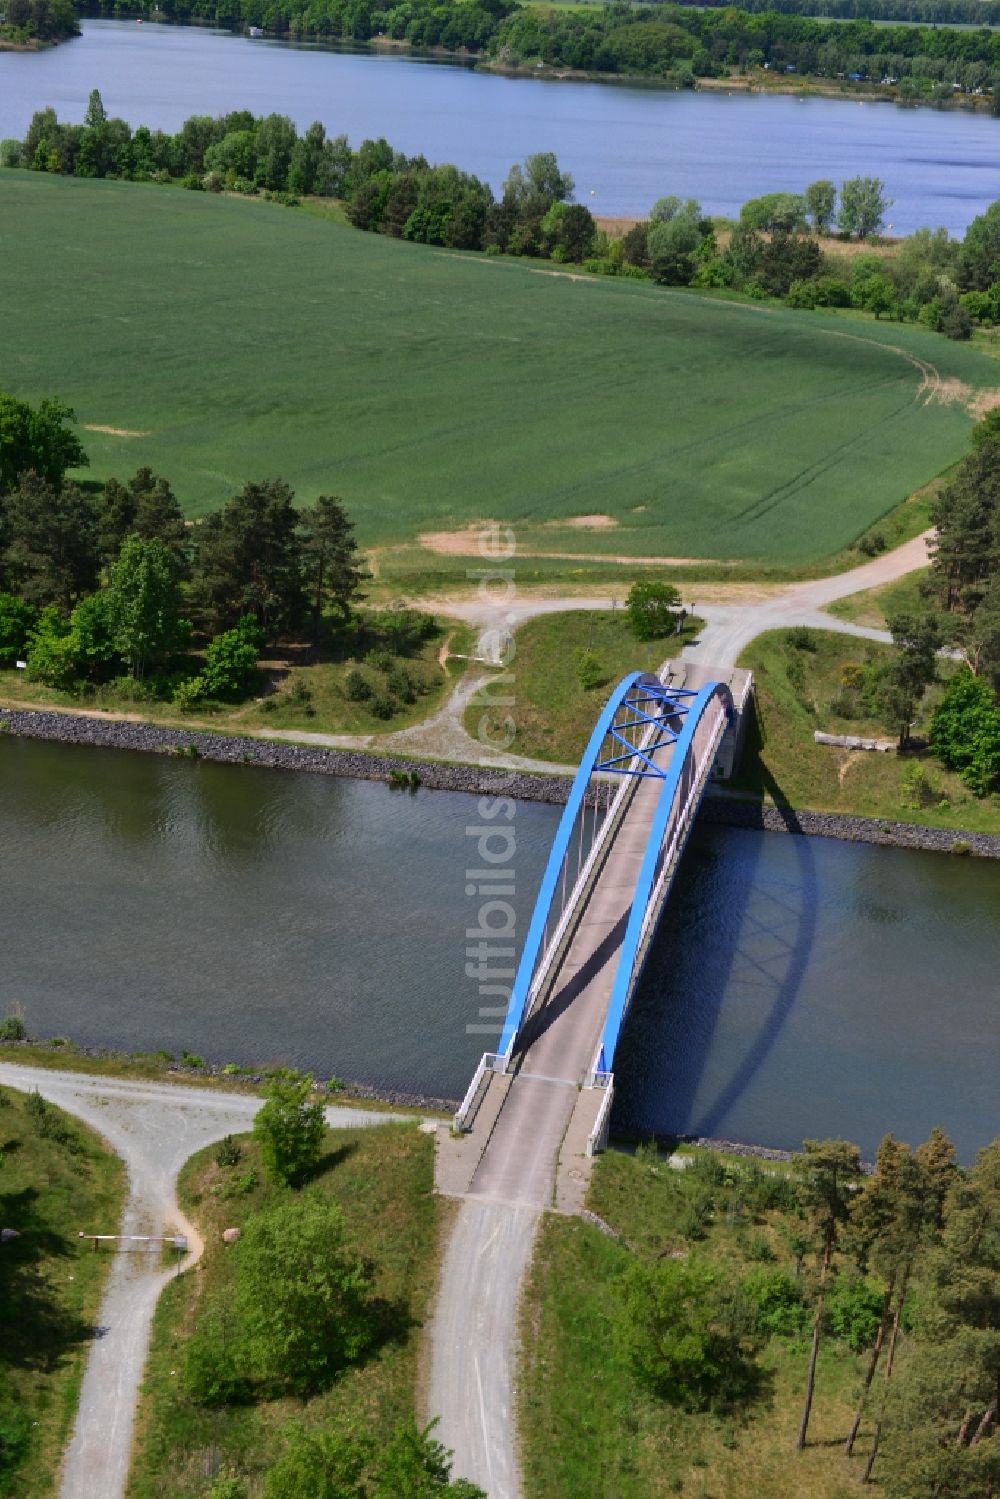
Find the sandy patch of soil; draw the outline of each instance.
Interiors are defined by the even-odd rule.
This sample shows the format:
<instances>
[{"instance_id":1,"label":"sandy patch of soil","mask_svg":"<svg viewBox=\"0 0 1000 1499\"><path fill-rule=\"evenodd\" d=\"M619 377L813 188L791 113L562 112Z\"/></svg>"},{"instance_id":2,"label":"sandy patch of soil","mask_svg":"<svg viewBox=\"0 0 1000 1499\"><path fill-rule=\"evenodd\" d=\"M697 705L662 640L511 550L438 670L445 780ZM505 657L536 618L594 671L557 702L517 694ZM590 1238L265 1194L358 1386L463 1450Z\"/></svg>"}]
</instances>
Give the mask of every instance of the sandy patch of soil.
<instances>
[{"instance_id":1,"label":"sandy patch of soil","mask_svg":"<svg viewBox=\"0 0 1000 1499\"><path fill-rule=\"evenodd\" d=\"M147 430L126 429L108 425L88 423L83 424L85 430L105 435L120 437L136 438L147 437L153 434Z\"/></svg>"},{"instance_id":2,"label":"sandy patch of soil","mask_svg":"<svg viewBox=\"0 0 1000 1499\"><path fill-rule=\"evenodd\" d=\"M421 533L417 539L419 545L438 555L448 555L467 556L479 554L479 541L484 529L500 524L486 520L452 531Z\"/></svg>"},{"instance_id":3,"label":"sandy patch of soil","mask_svg":"<svg viewBox=\"0 0 1000 1499\"><path fill-rule=\"evenodd\" d=\"M547 528L557 528L568 527L577 529L602 531L616 528L620 524L616 518L608 514L595 513L581 515L564 519L553 520L545 523Z\"/></svg>"}]
</instances>

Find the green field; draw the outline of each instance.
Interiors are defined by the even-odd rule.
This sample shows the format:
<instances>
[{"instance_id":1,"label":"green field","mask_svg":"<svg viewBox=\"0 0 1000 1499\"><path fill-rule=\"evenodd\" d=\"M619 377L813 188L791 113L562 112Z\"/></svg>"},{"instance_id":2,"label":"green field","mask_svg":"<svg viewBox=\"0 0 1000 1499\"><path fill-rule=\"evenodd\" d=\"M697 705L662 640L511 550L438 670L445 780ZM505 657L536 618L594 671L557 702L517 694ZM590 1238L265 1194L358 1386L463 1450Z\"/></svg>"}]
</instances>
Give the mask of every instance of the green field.
<instances>
[{"instance_id":1,"label":"green field","mask_svg":"<svg viewBox=\"0 0 1000 1499\"><path fill-rule=\"evenodd\" d=\"M970 421L963 404L924 400L919 359L963 394L997 383L992 360L922 330L714 299L604 278L575 279L525 263L459 255L372 236L277 206L157 187L5 171L0 179L0 294L4 309L0 386L28 399L55 393L73 405L81 422L116 430L84 433L95 476L126 475L145 462L167 475L192 515L213 508L246 479L281 474L306 502L327 491L343 495L364 544L381 547L490 516L517 522L522 551L561 550L608 556L700 556L801 564L830 555L964 452ZM574 516L609 515L616 524L601 532L569 526Z\"/></svg>"}]
</instances>

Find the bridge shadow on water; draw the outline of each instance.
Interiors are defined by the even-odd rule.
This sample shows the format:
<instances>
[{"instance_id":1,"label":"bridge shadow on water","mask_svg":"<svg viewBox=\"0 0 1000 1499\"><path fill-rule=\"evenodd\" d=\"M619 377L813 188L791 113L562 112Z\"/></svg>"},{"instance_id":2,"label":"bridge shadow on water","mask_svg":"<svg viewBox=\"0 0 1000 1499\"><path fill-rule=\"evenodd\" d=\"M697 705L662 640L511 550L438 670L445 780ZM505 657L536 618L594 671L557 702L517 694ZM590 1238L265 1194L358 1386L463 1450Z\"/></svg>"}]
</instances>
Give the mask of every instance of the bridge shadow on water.
<instances>
[{"instance_id":1,"label":"bridge shadow on water","mask_svg":"<svg viewBox=\"0 0 1000 1499\"><path fill-rule=\"evenodd\" d=\"M808 836L790 836L777 875L771 866L764 880L760 866L767 846L762 832L722 827L700 820L684 856L615 1058L616 1100L611 1129L627 1136L682 1135L732 1139L771 1145L798 1145L786 1124L778 1096L766 1110L753 1095L756 1087L769 1085L762 1076L794 1009L810 959L817 927L818 905L814 852ZM790 834L801 833L795 812L784 803L780 787L772 781L767 786Z\"/></svg>"}]
</instances>

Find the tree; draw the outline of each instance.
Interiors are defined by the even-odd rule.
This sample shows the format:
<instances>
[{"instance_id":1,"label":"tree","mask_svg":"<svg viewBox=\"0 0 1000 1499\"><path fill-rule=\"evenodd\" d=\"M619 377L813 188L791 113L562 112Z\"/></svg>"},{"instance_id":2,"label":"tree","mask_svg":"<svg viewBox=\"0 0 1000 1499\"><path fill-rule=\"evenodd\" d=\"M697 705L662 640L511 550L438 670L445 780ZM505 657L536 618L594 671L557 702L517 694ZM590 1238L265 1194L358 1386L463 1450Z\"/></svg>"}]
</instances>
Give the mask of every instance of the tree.
<instances>
[{"instance_id":1,"label":"tree","mask_svg":"<svg viewBox=\"0 0 1000 1499\"><path fill-rule=\"evenodd\" d=\"M893 202L885 197L885 185L880 179L872 177L858 177L845 181L841 186L838 225L843 234L860 239L866 239L879 233L883 227L886 212Z\"/></svg>"},{"instance_id":2,"label":"tree","mask_svg":"<svg viewBox=\"0 0 1000 1499\"><path fill-rule=\"evenodd\" d=\"M99 559L96 514L93 498L72 483L56 488L51 482L30 471L21 476L16 488L2 501L9 540L4 561L6 572L23 598L34 604L57 603L68 613L75 601L94 588L97 582Z\"/></svg>"},{"instance_id":3,"label":"tree","mask_svg":"<svg viewBox=\"0 0 1000 1499\"><path fill-rule=\"evenodd\" d=\"M317 1195L306 1195L300 1198L284 1199L271 1209L252 1214L244 1223L237 1251L234 1284L234 1309L240 1332L240 1344L254 1378L265 1384L306 1394L322 1388L340 1369L357 1360L371 1343L374 1330L368 1304L372 1289L371 1272L347 1246L341 1212L335 1204Z\"/></svg>"},{"instance_id":4,"label":"tree","mask_svg":"<svg viewBox=\"0 0 1000 1499\"><path fill-rule=\"evenodd\" d=\"M332 606L343 621L349 617L351 605L361 597L361 584L368 575L359 564L357 544L353 535L353 526L346 514L342 500L334 496L320 496L313 507L302 512L304 576L305 587L309 597L313 624L313 640L318 640L321 618L324 608Z\"/></svg>"},{"instance_id":5,"label":"tree","mask_svg":"<svg viewBox=\"0 0 1000 1499\"><path fill-rule=\"evenodd\" d=\"M527 156L523 165L514 165L503 184L503 198L512 203L519 213L536 213L540 217L555 203L571 200L575 186L572 176L559 170L556 156L549 151Z\"/></svg>"},{"instance_id":6,"label":"tree","mask_svg":"<svg viewBox=\"0 0 1000 1499\"><path fill-rule=\"evenodd\" d=\"M195 535L194 596L215 626L233 624L243 615L253 614L268 635L299 624L304 606L301 571L300 517L293 505L293 492L282 480L248 483L243 490L200 524Z\"/></svg>"},{"instance_id":7,"label":"tree","mask_svg":"<svg viewBox=\"0 0 1000 1499\"><path fill-rule=\"evenodd\" d=\"M1000 787L1000 709L993 689L985 679L974 676L966 667L952 679L932 716L928 738L930 748L946 767L955 771L975 795L983 796Z\"/></svg>"},{"instance_id":8,"label":"tree","mask_svg":"<svg viewBox=\"0 0 1000 1499\"><path fill-rule=\"evenodd\" d=\"M179 578L185 578L189 571L189 533L177 500L168 481L144 465L125 485L115 479L107 480L99 502L99 523L101 551L107 566L116 560L127 535L135 535L147 541L157 539L170 549Z\"/></svg>"},{"instance_id":9,"label":"tree","mask_svg":"<svg viewBox=\"0 0 1000 1499\"><path fill-rule=\"evenodd\" d=\"M836 188L834 182L824 179L820 179L808 185L803 196L805 209L811 220L816 233L822 235L828 234L834 220L836 209Z\"/></svg>"},{"instance_id":10,"label":"tree","mask_svg":"<svg viewBox=\"0 0 1000 1499\"><path fill-rule=\"evenodd\" d=\"M60 488L68 469L87 466L87 457L77 437L65 424L76 420L73 410L57 401L44 398L36 408L0 391L0 492L12 490L23 473L31 471L55 488Z\"/></svg>"},{"instance_id":11,"label":"tree","mask_svg":"<svg viewBox=\"0 0 1000 1499\"><path fill-rule=\"evenodd\" d=\"M631 1363L640 1379L662 1398L688 1408L698 1408L721 1395L730 1399L746 1386L750 1362L756 1347L739 1309L735 1288L716 1266L710 1266L689 1256L685 1261L662 1260L652 1264L636 1263L624 1274L620 1287L616 1339L623 1355Z\"/></svg>"},{"instance_id":12,"label":"tree","mask_svg":"<svg viewBox=\"0 0 1000 1499\"><path fill-rule=\"evenodd\" d=\"M314 1169L319 1159L326 1130L323 1106L310 1100L315 1082L311 1074L301 1075L293 1072L274 1078L266 1090L266 1100L254 1121L254 1135L260 1142L265 1169L271 1180L288 1184L299 1182Z\"/></svg>"},{"instance_id":13,"label":"tree","mask_svg":"<svg viewBox=\"0 0 1000 1499\"><path fill-rule=\"evenodd\" d=\"M745 201L740 212L740 222L754 230L767 233L777 231L789 234L801 232L806 228L806 203L802 196L796 194L776 192Z\"/></svg>"},{"instance_id":14,"label":"tree","mask_svg":"<svg viewBox=\"0 0 1000 1499\"><path fill-rule=\"evenodd\" d=\"M237 699L243 695L256 670L258 656L263 643L263 633L253 616L244 616L234 629L221 633L206 648L204 665L198 680L202 691L206 696L223 700Z\"/></svg>"},{"instance_id":15,"label":"tree","mask_svg":"<svg viewBox=\"0 0 1000 1499\"><path fill-rule=\"evenodd\" d=\"M16 660L22 656L25 650L29 633L37 621L37 610L24 600L8 593L0 593L0 666L7 668L14 666Z\"/></svg>"},{"instance_id":16,"label":"tree","mask_svg":"<svg viewBox=\"0 0 1000 1499\"><path fill-rule=\"evenodd\" d=\"M684 202L674 196L658 199L651 211L647 239L647 250L653 279L663 284L688 284L694 272L696 255L705 240L712 241L711 223L703 219L700 205L693 198Z\"/></svg>"},{"instance_id":17,"label":"tree","mask_svg":"<svg viewBox=\"0 0 1000 1499\"><path fill-rule=\"evenodd\" d=\"M983 291L1000 279L1000 202L994 202L984 213L973 220L966 232L960 252L960 280L964 289Z\"/></svg>"},{"instance_id":18,"label":"tree","mask_svg":"<svg viewBox=\"0 0 1000 1499\"><path fill-rule=\"evenodd\" d=\"M673 632L681 599L677 588L668 583L638 582L632 586L626 599L625 611L631 633L639 640L651 640L663 637Z\"/></svg>"},{"instance_id":19,"label":"tree","mask_svg":"<svg viewBox=\"0 0 1000 1499\"><path fill-rule=\"evenodd\" d=\"M544 241L553 259L570 263L580 263L592 253L597 231L595 222L589 210L583 205L558 202L551 207L542 220L541 229Z\"/></svg>"},{"instance_id":20,"label":"tree","mask_svg":"<svg viewBox=\"0 0 1000 1499\"><path fill-rule=\"evenodd\" d=\"M891 1320L894 1343L912 1269L923 1240L927 1219L924 1178L918 1159L890 1134L883 1138L877 1151L875 1171L855 1196L850 1207L850 1241L862 1270L871 1263L886 1283L881 1312L869 1358L860 1401L845 1446L845 1455L851 1456L864 1413L865 1402L878 1366ZM892 1302L899 1291L894 1320Z\"/></svg>"},{"instance_id":21,"label":"tree","mask_svg":"<svg viewBox=\"0 0 1000 1499\"><path fill-rule=\"evenodd\" d=\"M107 123L108 117L100 92L95 88L90 93L86 110L84 124L87 129L96 129Z\"/></svg>"},{"instance_id":22,"label":"tree","mask_svg":"<svg viewBox=\"0 0 1000 1499\"><path fill-rule=\"evenodd\" d=\"M180 620L180 600L174 560L166 544L158 539L145 541L138 536L130 536L123 544L106 590L106 610L115 651L127 661L133 677L142 678L148 665L160 663L177 645L182 635Z\"/></svg>"},{"instance_id":23,"label":"tree","mask_svg":"<svg viewBox=\"0 0 1000 1499\"><path fill-rule=\"evenodd\" d=\"M825 1296L831 1273L833 1253L842 1227L847 1218L851 1191L859 1176L860 1158L857 1147L842 1140L807 1141L802 1154L793 1157L793 1168L799 1181L799 1197L816 1244L820 1262L817 1294L803 1408L796 1444L798 1451L805 1447L815 1385L816 1366L822 1330Z\"/></svg>"},{"instance_id":24,"label":"tree","mask_svg":"<svg viewBox=\"0 0 1000 1499\"><path fill-rule=\"evenodd\" d=\"M897 733L901 751L908 744L913 721L924 693L936 675L936 653L941 643L940 630L935 616L909 613L900 613L889 618L888 623L896 650L891 661L879 672L876 694L879 710L888 727Z\"/></svg>"}]
</instances>

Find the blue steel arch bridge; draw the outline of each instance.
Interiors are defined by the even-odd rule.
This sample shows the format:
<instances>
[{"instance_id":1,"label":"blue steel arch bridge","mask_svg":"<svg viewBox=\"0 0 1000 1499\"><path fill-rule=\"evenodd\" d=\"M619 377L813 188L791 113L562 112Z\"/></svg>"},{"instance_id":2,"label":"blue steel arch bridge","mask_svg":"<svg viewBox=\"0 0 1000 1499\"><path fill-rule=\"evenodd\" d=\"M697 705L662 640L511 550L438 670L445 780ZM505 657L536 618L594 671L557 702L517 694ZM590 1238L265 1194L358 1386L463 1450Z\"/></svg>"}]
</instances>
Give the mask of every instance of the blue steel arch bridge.
<instances>
[{"instance_id":1,"label":"blue steel arch bridge","mask_svg":"<svg viewBox=\"0 0 1000 1499\"><path fill-rule=\"evenodd\" d=\"M735 723L736 711L729 686L720 679L676 686L654 674L637 672L623 679L612 693L592 732L558 826L520 957L497 1051L484 1056L455 1118L459 1130L472 1136L466 1150L468 1173L462 1185L470 1195L540 1207L558 1205L563 1176L556 1163L591 1155L605 1145L613 1096L615 1052L651 943L664 915L671 884L727 729Z\"/></svg>"}]
</instances>

